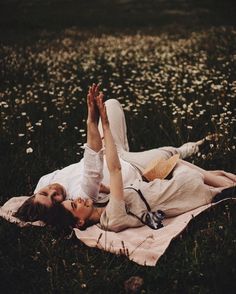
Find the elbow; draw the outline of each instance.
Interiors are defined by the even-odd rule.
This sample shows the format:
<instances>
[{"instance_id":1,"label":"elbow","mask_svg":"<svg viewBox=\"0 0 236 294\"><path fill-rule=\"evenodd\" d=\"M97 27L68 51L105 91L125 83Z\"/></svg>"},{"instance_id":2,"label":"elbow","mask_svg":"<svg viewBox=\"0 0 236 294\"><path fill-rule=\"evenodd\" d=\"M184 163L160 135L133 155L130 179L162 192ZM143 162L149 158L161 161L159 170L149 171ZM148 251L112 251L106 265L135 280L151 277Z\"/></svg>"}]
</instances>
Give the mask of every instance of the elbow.
<instances>
[{"instance_id":1,"label":"elbow","mask_svg":"<svg viewBox=\"0 0 236 294\"><path fill-rule=\"evenodd\" d=\"M120 163L119 165L115 167L115 169L117 172L121 172L121 168L122 170Z\"/></svg>"}]
</instances>

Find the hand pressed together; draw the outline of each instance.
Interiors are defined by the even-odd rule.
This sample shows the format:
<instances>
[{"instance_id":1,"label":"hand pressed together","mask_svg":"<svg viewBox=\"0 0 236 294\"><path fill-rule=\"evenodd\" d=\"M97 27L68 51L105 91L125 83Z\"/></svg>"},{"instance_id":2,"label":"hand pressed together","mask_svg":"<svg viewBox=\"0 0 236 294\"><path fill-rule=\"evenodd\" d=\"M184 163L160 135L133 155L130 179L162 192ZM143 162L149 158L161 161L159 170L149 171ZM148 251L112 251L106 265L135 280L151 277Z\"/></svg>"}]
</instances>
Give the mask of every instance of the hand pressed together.
<instances>
[{"instance_id":1,"label":"hand pressed together","mask_svg":"<svg viewBox=\"0 0 236 294\"><path fill-rule=\"evenodd\" d=\"M88 114L87 121L89 123L93 123L98 124L99 114L97 106L95 102L95 100L99 93L99 85L93 84L89 89L87 97Z\"/></svg>"},{"instance_id":2,"label":"hand pressed together","mask_svg":"<svg viewBox=\"0 0 236 294\"><path fill-rule=\"evenodd\" d=\"M109 126L109 122L107 114L106 107L104 101L104 96L102 92L100 92L98 96L95 97L97 106L99 111L103 127Z\"/></svg>"}]
</instances>

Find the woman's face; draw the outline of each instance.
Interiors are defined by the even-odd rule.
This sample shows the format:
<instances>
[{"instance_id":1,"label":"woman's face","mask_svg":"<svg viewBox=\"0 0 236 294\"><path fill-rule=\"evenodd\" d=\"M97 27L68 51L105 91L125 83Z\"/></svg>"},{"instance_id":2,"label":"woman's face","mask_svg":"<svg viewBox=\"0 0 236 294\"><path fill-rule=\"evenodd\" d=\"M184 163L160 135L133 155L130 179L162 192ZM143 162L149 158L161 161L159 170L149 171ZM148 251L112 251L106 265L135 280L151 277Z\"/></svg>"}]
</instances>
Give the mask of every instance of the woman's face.
<instances>
[{"instance_id":1,"label":"woman's face","mask_svg":"<svg viewBox=\"0 0 236 294\"><path fill-rule=\"evenodd\" d=\"M61 203L60 202L64 201L66 197L66 193L65 188L61 185L57 183L55 183L44 187L38 191L35 195L35 201L42 204L47 206L50 207L53 203L57 202Z\"/></svg>"},{"instance_id":2,"label":"woman's face","mask_svg":"<svg viewBox=\"0 0 236 294\"><path fill-rule=\"evenodd\" d=\"M62 202L62 205L73 214L73 216L81 220L88 220L91 215L92 215L93 209L93 202L90 198L86 199L78 198L75 200L67 200Z\"/></svg>"}]
</instances>

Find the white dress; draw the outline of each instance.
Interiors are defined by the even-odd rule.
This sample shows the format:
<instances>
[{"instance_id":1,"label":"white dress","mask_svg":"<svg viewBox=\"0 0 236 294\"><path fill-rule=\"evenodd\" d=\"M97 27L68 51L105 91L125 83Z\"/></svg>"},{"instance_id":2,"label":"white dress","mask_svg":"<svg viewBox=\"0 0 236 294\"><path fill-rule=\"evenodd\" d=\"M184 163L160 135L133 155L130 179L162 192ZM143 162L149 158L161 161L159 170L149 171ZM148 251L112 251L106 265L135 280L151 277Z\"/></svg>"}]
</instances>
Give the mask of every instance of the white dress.
<instances>
[{"instance_id":1,"label":"white dress","mask_svg":"<svg viewBox=\"0 0 236 294\"><path fill-rule=\"evenodd\" d=\"M162 210L165 213L166 217L173 217L181 214L196 208L210 203L215 195L219 192L219 188L214 188L204 184L203 177L200 172L185 165L177 164L173 173L173 177L169 180L161 180L157 179L148 183L142 181L136 180L131 187L141 191L150 206L152 211ZM147 212L147 207L136 191L132 189L124 189L124 200L119 202L116 198L111 196L108 204L102 214L100 220L100 224L103 229L117 232L130 227L136 227L143 226L143 223L135 217L127 213L129 211L139 217L145 212Z\"/></svg>"}]
</instances>

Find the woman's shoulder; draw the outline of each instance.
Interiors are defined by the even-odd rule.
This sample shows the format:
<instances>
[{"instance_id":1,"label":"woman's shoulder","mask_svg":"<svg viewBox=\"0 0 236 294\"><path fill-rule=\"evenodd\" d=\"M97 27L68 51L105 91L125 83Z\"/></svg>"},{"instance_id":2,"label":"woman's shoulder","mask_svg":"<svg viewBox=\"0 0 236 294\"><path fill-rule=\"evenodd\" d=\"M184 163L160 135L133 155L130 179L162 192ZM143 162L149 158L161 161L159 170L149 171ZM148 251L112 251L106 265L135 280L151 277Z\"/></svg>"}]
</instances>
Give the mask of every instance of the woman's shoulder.
<instances>
[{"instance_id":1,"label":"woman's shoulder","mask_svg":"<svg viewBox=\"0 0 236 294\"><path fill-rule=\"evenodd\" d=\"M111 197L111 198L105 209L102 214L100 220L100 224L102 229L110 231L117 232L121 231L127 228L133 227L137 227L141 225L143 225L137 219L132 216L128 214L127 214L125 202L124 200L118 200L114 198Z\"/></svg>"},{"instance_id":2,"label":"woman's shoulder","mask_svg":"<svg viewBox=\"0 0 236 294\"><path fill-rule=\"evenodd\" d=\"M123 228L123 221L127 216L125 205L124 201L111 198L105 209L101 215L100 220L100 224L102 229L110 231L118 232L125 228Z\"/></svg>"}]
</instances>

